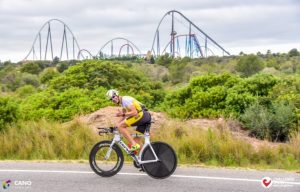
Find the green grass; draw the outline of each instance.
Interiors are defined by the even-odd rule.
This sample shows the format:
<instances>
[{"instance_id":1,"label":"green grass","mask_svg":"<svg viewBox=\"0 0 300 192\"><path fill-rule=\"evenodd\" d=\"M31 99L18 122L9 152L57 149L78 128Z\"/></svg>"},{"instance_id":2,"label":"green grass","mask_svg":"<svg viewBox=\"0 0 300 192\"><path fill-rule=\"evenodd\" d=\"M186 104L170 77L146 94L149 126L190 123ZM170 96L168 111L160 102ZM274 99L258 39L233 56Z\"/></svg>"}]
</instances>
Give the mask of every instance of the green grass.
<instances>
[{"instance_id":1,"label":"green grass","mask_svg":"<svg viewBox=\"0 0 300 192\"><path fill-rule=\"evenodd\" d=\"M266 146L255 149L248 143L233 137L228 129L224 125L220 125L215 129L204 130L197 127L187 127L185 123L176 120L167 121L158 129L153 132L152 141L159 140L169 143L175 149L180 164L213 166L240 167L260 169L275 169L296 170L300 170L300 133L294 135L289 143L283 144L276 148ZM108 136L100 137L87 126L75 120L71 122L63 124L41 120L36 122L20 122L5 129L5 131L0 132L0 140L1 144L0 153L0 160L87 160L91 148L98 141L112 138ZM133 161L128 156L124 158L128 161Z\"/></svg>"},{"instance_id":2,"label":"green grass","mask_svg":"<svg viewBox=\"0 0 300 192\"><path fill-rule=\"evenodd\" d=\"M274 148L268 146L261 147L256 151L253 146L242 140L233 137L228 129L223 125L219 125L217 129L213 130L213 129L204 130L197 127L188 127L182 122L169 122L156 132L155 136L155 140L162 140L172 145L176 151L178 156L179 162L183 164L200 164L216 166L236 167L240 167L276 169L296 170L300 169L300 151L299 147L300 141L300 132L292 138L290 143Z\"/></svg>"},{"instance_id":3,"label":"green grass","mask_svg":"<svg viewBox=\"0 0 300 192\"><path fill-rule=\"evenodd\" d=\"M36 159L87 159L90 149L97 140L96 134L93 134L90 128L76 121L66 124L62 124L54 122L49 122L45 120L41 120L37 122L20 122L13 126L8 127L5 131L0 133L0 140L1 144L0 153L0 159L14 159L18 160L29 159L29 160Z\"/></svg>"}]
</instances>

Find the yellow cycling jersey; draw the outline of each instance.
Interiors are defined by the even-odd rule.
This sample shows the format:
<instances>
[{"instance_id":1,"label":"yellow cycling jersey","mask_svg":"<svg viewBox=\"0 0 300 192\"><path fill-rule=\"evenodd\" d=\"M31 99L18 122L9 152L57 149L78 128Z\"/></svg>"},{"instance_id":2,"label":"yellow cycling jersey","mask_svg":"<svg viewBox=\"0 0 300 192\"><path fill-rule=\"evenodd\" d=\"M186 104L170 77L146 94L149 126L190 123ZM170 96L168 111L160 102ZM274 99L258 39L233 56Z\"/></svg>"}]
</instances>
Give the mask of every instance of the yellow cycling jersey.
<instances>
[{"instance_id":1,"label":"yellow cycling jersey","mask_svg":"<svg viewBox=\"0 0 300 192\"><path fill-rule=\"evenodd\" d=\"M142 104L134 98L129 96L123 96L122 99L121 105L123 109L126 109L124 110L128 111L130 106L133 105L134 105L134 106L137 110L138 112L142 111L142 107L141 106Z\"/></svg>"},{"instance_id":2,"label":"yellow cycling jersey","mask_svg":"<svg viewBox=\"0 0 300 192\"><path fill-rule=\"evenodd\" d=\"M135 123L139 121L143 116L142 103L141 103L132 97L128 96L123 96L122 99L121 105L124 110L129 111L130 106L133 105L136 109L138 111L138 115L137 116L129 117L126 118L125 123L129 126L130 126Z\"/></svg>"}]
</instances>

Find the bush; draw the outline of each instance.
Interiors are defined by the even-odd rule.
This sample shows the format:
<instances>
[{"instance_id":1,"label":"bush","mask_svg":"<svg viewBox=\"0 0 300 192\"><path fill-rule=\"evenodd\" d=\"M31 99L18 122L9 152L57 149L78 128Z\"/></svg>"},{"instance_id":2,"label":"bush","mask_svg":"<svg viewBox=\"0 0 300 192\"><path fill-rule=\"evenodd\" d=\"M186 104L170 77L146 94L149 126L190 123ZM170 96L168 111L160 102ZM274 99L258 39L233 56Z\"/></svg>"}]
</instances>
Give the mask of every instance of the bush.
<instances>
[{"instance_id":1,"label":"bush","mask_svg":"<svg viewBox=\"0 0 300 192\"><path fill-rule=\"evenodd\" d=\"M288 140L290 135L297 130L297 119L294 106L286 102L280 102L278 103L274 103L272 109L272 120L270 124L271 136L272 140L277 141L286 141Z\"/></svg>"},{"instance_id":2,"label":"bush","mask_svg":"<svg viewBox=\"0 0 300 192\"><path fill-rule=\"evenodd\" d=\"M261 139L270 138L271 134L269 129L272 118L270 115L270 114L266 108L258 103L257 101L256 103L255 103L245 110L245 112L242 116L241 114L241 120L246 128L248 128L254 136Z\"/></svg>"},{"instance_id":3,"label":"bush","mask_svg":"<svg viewBox=\"0 0 300 192\"><path fill-rule=\"evenodd\" d=\"M257 56L253 55L248 55L246 56L242 56L238 62L236 68L237 71L240 72L241 72L242 76L248 77L260 71L264 68L264 64L262 60Z\"/></svg>"},{"instance_id":4,"label":"bush","mask_svg":"<svg viewBox=\"0 0 300 192\"><path fill-rule=\"evenodd\" d=\"M35 87L38 87L39 85L39 80L37 75L35 75L27 73L23 73L21 77L22 78L21 81L22 81L21 86L24 85L31 85Z\"/></svg>"},{"instance_id":5,"label":"bush","mask_svg":"<svg viewBox=\"0 0 300 192\"><path fill-rule=\"evenodd\" d=\"M17 71L12 71L8 73L2 78L2 82L7 89L13 91L17 90L16 89L25 85L31 85L36 87L39 86L39 81L37 76L29 73L21 73Z\"/></svg>"},{"instance_id":6,"label":"bush","mask_svg":"<svg viewBox=\"0 0 300 192\"><path fill-rule=\"evenodd\" d=\"M142 88L138 85L145 81L145 77L141 74L139 72L128 69L123 66L119 64L106 61L85 61L78 64L67 69L62 76L55 78L51 81L51 85L54 89L59 90L63 90L72 87L86 88L90 90L96 89L101 86L109 88L112 87L122 87L126 90L130 90L131 86L130 88L128 85L137 87Z\"/></svg>"},{"instance_id":7,"label":"bush","mask_svg":"<svg viewBox=\"0 0 300 192\"><path fill-rule=\"evenodd\" d=\"M294 107L288 103L282 103L284 102L276 103L276 102L271 104L270 108L262 105L257 102L246 109L245 113L241 115L241 119L245 127L249 129L253 135L261 139L268 139L274 141L284 141L288 140L288 136L296 130L296 126L297 120Z\"/></svg>"},{"instance_id":8,"label":"bush","mask_svg":"<svg viewBox=\"0 0 300 192\"><path fill-rule=\"evenodd\" d=\"M171 65L171 63L173 59L167 52L165 55L160 56L157 58L155 63L159 65L168 66L170 63Z\"/></svg>"},{"instance_id":9,"label":"bush","mask_svg":"<svg viewBox=\"0 0 300 192\"><path fill-rule=\"evenodd\" d=\"M69 65L65 62L62 62L58 63L56 67L57 67L57 71L61 73L67 69L68 69Z\"/></svg>"},{"instance_id":10,"label":"bush","mask_svg":"<svg viewBox=\"0 0 300 192\"><path fill-rule=\"evenodd\" d=\"M8 124L12 123L13 122L17 121L17 120L19 116L19 106L18 104L13 98L9 97L1 97L0 95L0 115L1 113L0 120L0 131Z\"/></svg>"},{"instance_id":11,"label":"bush","mask_svg":"<svg viewBox=\"0 0 300 192\"><path fill-rule=\"evenodd\" d=\"M33 62L29 62L31 63L26 63L22 65L21 70L21 72L24 72L32 74L39 74L42 70L42 68L38 65L40 64Z\"/></svg>"},{"instance_id":12,"label":"bush","mask_svg":"<svg viewBox=\"0 0 300 192\"><path fill-rule=\"evenodd\" d=\"M186 57L182 59L174 59L170 65L168 67L170 71L170 78L171 82L175 84L177 83L184 82L188 82L190 78L190 77L195 70L195 66L189 64L190 60L191 59Z\"/></svg>"},{"instance_id":13,"label":"bush","mask_svg":"<svg viewBox=\"0 0 300 192\"><path fill-rule=\"evenodd\" d=\"M56 70L55 68L48 68L44 70L40 75L40 79L41 83L45 84L46 83L48 82L55 77L59 76L59 74Z\"/></svg>"},{"instance_id":14,"label":"bush","mask_svg":"<svg viewBox=\"0 0 300 192\"><path fill-rule=\"evenodd\" d=\"M33 120L39 119L43 117L47 119L59 120L66 121L70 120L74 115L82 113L86 113L94 111L100 108L108 105L108 101L107 101L105 96L106 90L102 88L93 91L93 92L86 89L70 88L62 92L58 92L54 90L46 90L42 92L32 95L26 98L21 104L21 109L24 119L28 120L35 119Z\"/></svg>"},{"instance_id":15,"label":"bush","mask_svg":"<svg viewBox=\"0 0 300 192\"><path fill-rule=\"evenodd\" d=\"M276 79L273 75L265 74L258 74L246 79L245 80L244 86L245 86L247 90L247 91L254 95L261 96L268 96L269 93L272 89L278 82L277 77Z\"/></svg>"},{"instance_id":16,"label":"bush","mask_svg":"<svg viewBox=\"0 0 300 192\"><path fill-rule=\"evenodd\" d=\"M300 52L295 48L291 49L288 53L288 56L291 57L300 56Z\"/></svg>"},{"instance_id":17,"label":"bush","mask_svg":"<svg viewBox=\"0 0 300 192\"><path fill-rule=\"evenodd\" d=\"M21 79L22 74L20 72L14 71L9 71L11 72L6 73L1 80L5 87L9 90L14 91L19 87L21 87L23 83L22 82L22 77Z\"/></svg>"},{"instance_id":18,"label":"bush","mask_svg":"<svg viewBox=\"0 0 300 192\"><path fill-rule=\"evenodd\" d=\"M22 87L21 87L16 90L16 92L18 96L18 97L23 98L25 98L37 92L36 88L34 86L30 85L26 85Z\"/></svg>"},{"instance_id":19,"label":"bush","mask_svg":"<svg viewBox=\"0 0 300 192\"><path fill-rule=\"evenodd\" d=\"M218 75L210 74L196 77L191 80L187 88L185 88L169 93L161 106L166 112L175 117L188 118L207 117L212 118L222 116L232 116L237 117L242 113L253 103L259 99L261 100L266 99L269 93L276 84L278 80L271 75L263 74L259 74L245 79L226 73Z\"/></svg>"},{"instance_id":20,"label":"bush","mask_svg":"<svg viewBox=\"0 0 300 192\"><path fill-rule=\"evenodd\" d=\"M166 97L162 105L162 109L164 110L172 116L184 118L211 117L226 116L234 115L236 116L240 113L242 113L247 106L256 100L255 96L250 92L251 85L247 81L236 76L225 73L225 74L216 75L210 74L197 77L191 80L188 87L171 93Z\"/></svg>"},{"instance_id":21,"label":"bush","mask_svg":"<svg viewBox=\"0 0 300 192\"><path fill-rule=\"evenodd\" d=\"M96 61L89 60L80 63L74 66L70 67L61 75L57 77L52 79L49 83L50 87L58 91L62 91L67 89L73 87L91 90L94 90L100 87L105 87L103 88L109 89L113 88L117 89L122 93L136 95L137 99L144 103L149 107L152 107L161 102L164 96L161 83L150 81L146 76L146 75L136 70L131 69L125 66L118 62L104 61Z\"/></svg>"}]
</instances>

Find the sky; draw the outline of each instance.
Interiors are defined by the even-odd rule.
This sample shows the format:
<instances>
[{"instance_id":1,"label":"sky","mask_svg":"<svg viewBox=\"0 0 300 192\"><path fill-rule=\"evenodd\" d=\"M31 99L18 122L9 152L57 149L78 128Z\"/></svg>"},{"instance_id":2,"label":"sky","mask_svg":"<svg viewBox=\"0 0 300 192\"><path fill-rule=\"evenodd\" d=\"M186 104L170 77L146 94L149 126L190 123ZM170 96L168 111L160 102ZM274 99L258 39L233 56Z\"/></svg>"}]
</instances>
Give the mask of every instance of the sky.
<instances>
[{"instance_id":1,"label":"sky","mask_svg":"<svg viewBox=\"0 0 300 192\"><path fill-rule=\"evenodd\" d=\"M287 52L293 48L300 50L300 0L178 0L74 0L0 0L0 58L2 62L8 60L15 62L23 60L30 50L36 36L43 25L50 19L58 19L66 23L76 38L81 49L88 49L94 56L106 42L116 37L122 37L130 40L144 53L151 49L153 40L157 26L164 14L171 10L178 10L202 30L233 55L239 54L242 50L245 53L266 53L267 49L273 52ZM178 31L183 31L185 24L178 24L185 21L177 15L178 22L175 26L182 27ZM61 39L62 33L60 28L56 35ZM164 22L165 28L170 28L170 22ZM164 32L166 36L170 35L169 32ZM56 31L54 25L51 30ZM42 41L46 41L45 34Z\"/></svg>"}]
</instances>

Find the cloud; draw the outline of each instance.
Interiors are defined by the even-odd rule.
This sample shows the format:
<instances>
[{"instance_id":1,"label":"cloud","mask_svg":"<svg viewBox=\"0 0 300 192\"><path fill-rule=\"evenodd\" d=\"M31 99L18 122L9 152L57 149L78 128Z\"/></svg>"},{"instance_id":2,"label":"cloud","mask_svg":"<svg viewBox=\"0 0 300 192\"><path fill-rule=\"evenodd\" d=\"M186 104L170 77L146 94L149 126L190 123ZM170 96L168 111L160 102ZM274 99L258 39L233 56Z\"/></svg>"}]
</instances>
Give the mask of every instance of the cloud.
<instances>
[{"instance_id":1,"label":"cloud","mask_svg":"<svg viewBox=\"0 0 300 192\"><path fill-rule=\"evenodd\" d=\"M23 59L26 55L30 48L36 35L43 24L50 19L55 18L63 20L71 29L78 41L81 47L89 50L93 53L96 53L102 45L112 38L120 36L127 38L135 43L141 50L146 51L151 48L153 39L158 22L167 11L175 9L181 12L200 28L224 47L231 52L236 54L243 50L255 50L259 51L264 46L269 46L279 51L287 51L295 47L300 49L300 4L298 0L267 0L263 1L253 0L229 0L225 1L221 0L189 0L185 1L179 0L150 1L142 0L129 0L125 1L115 0L106 1L102 0L58 0L0 0L0 60L8 60L17 61ZM168 17L161 27L161 37L165 37L165 43L169 41L170 27L170 17ZM176 15L176 31L186 33L188 25L182 17ZM62 34L57 33L60 39ZM56 30L62 30L58 26Z\"/></svg>"}]
</instances>

